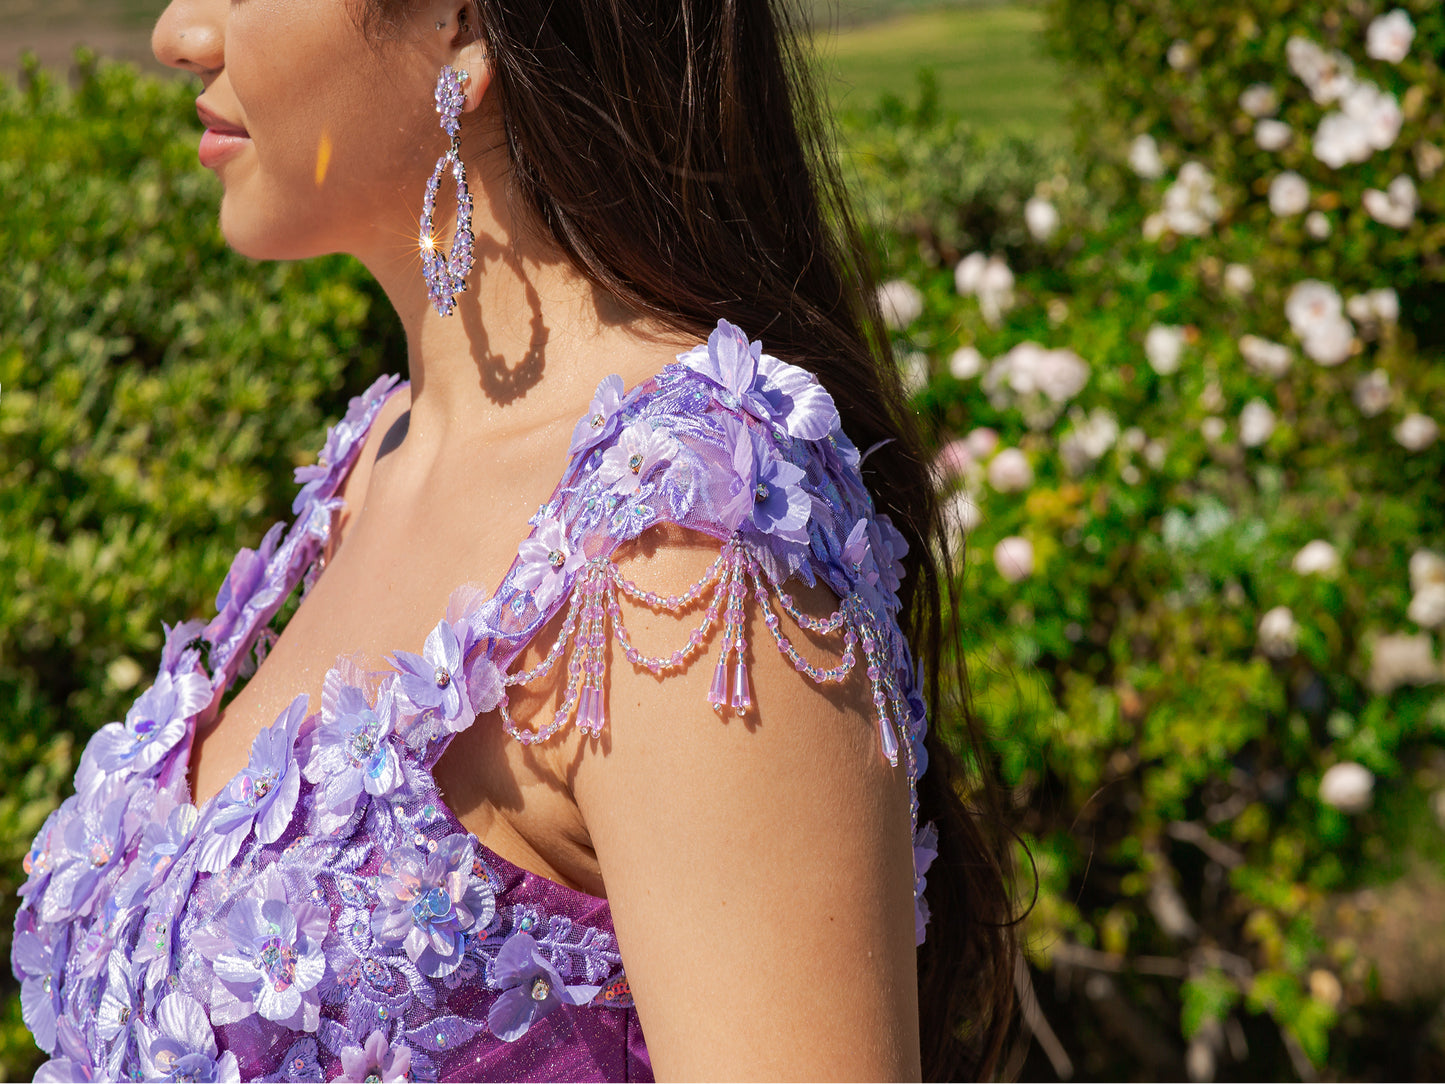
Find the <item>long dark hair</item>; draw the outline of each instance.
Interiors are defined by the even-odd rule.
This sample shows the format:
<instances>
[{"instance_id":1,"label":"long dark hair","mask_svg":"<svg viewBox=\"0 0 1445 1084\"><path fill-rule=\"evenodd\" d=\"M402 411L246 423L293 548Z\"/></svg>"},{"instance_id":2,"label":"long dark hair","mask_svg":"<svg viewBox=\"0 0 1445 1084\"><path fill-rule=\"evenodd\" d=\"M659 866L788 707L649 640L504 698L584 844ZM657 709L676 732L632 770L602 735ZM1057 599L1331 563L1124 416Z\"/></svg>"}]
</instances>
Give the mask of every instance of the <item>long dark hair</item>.
<instances>
[{"instance_id":1,"label":"long dark hair","mask_svg":"<svg viewBox=\"0 0 1445 1084\"><path fill-rule=\"evenodd\" d=\"M888 440L865 463L869 489L910 543L903 595L905 631L924 664L934 730L929 739L930 768L920 784L921 820L938 823L940 852L928 876L929 934L918 961L924 1075L945 1079L992 1074L1012 1016L1014 952L1010 852L968 698L960 651L945 648L944 596L953 599L939 506L915 420L908 410L834 159L805 49L790 14L766 0L472 0L489 57L512 166L512 193L592 283L673 328L703 337L723 316L762 340L769 352L814 371L833 394L848 435L863 449ZM972 770L966 778L937 734L944 707L939 675L952 665ZM369 17L389 21L408 0L367 0ZM968 786L970 807L958 796Z\"/></svg>"}]
</instances>

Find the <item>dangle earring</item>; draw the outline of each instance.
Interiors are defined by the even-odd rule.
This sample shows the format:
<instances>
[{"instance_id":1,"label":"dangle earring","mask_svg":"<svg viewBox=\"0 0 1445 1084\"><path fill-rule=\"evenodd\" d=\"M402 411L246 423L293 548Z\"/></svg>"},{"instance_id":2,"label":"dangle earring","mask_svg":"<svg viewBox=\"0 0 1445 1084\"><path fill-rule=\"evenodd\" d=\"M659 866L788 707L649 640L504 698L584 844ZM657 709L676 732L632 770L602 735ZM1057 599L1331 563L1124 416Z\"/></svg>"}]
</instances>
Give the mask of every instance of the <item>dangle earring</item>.
<instances>
[{"instance_id":1,"label":"dangle earring","mask_svg":"<svg viewBox=\"0 0 1445 1084\"><path fill-rule=\"evenodd\" d=\"M450 148L438 161L434 172L427 183L420 223L420 239L423 274L428 287L429 298L439 314L446 317L455 310L455 295L467 290L467 278L473 266L472 202L467 186L465 166L460 154L459 119L465 99L464 86L471 76L466 71L459 72L448 65L441 69L435 92L436 108L441 117L440 125L450 138ZM449 166L456 183L457 199L456 231L449 252L444 252L434 232L433 219L437 194L443 172Z\"/></svg>"}]
</instances>

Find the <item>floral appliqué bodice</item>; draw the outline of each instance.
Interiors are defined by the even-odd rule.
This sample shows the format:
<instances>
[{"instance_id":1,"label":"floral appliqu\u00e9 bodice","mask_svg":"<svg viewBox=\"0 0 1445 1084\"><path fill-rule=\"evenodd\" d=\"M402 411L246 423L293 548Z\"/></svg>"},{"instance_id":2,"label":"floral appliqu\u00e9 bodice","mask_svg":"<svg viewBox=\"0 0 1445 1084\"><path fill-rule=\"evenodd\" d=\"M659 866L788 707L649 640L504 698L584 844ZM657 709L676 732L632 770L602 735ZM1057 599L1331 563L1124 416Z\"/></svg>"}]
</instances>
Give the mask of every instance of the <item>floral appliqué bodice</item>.
<instances>
[{"instance_id":1,"label":"floral appliqu\u00e9 bodice","mask_svg":"<svg viewBox=\"0 0 1445 1084\"><path fill-rule=\"evenodd\" d=\"M326 675L319 706L301 695L253 742L248 765L204 806L191 804L187 774L196 722L266 652L274 617L297 586L317 575L345 479L397 377L379 379L330 432L318 465L300 469L294 519L238 555L218 595L216 617L168 628L158 676L121 721L102 727L83 752L72 795L47 819L28 856L12 956L26 1022L50 1058L37 1080L651 1079L651 1071L606 902L521 870L482 846L449 811L430 773L453 735L495 711L513 737L530 744L573 724L597 735L605 725L605 646L615 638L629 664L666 675L716 655L709 699L719 713L752 711L743 608L756 604L770 636L807 680L840 681L859 663L868 670L883 756L921 775L925 718L909 651L896 621L904 539L875 512L830 396L809 373L772 357L724 321L707 341L629 393L617 376L604 379L573 436L567 469L495 594L462 587L418 653L397 649L378 672L344 659ZM721 552L705 576L681 595L663 597L624 579L610 558L619 545L662 523L716 536ZM620 598L667 612L701 611L698 625L672 654L649 658L631 646L618 602ZM508 712L508 688L535 680L565 664L565 703L536 729L519 726ZM775 603L808 630L838 639L838 663L813 667L785 636ZM826 584L841 602L826 619L800 613L782 586L791 579ZM935 850L931 826L918 827L914 798L916 930L924 935L923 876ZM561 634L529 672L510 668L541 627L565 609Z\"/></svg>"}]
</instances>

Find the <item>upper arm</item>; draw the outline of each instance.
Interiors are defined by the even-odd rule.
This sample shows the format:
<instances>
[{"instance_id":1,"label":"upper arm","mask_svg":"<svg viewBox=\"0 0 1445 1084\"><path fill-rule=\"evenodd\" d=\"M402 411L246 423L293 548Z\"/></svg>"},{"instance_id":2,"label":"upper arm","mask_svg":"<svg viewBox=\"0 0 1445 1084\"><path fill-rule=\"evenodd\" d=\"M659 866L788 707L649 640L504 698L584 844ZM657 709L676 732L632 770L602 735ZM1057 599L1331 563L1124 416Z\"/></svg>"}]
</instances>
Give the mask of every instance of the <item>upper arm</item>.
<instances>
[{"instance_id":1,"label":"upper arm","mask_svg":"<svg viewBox=\"0 0 1445 1084\"><path fill-rule=\"evenodd\" d=\"M910 822L906 769L890 767L880 750L871 694L860 664L842 683L818 686L779 652L755 601L748 599L746 625L754 707L745 715L718 715L708 703L719 637L682 672L661 678L633 666L613 646L607 682L608 726L598 742L582 742L570 776L601 868L625 964L655 1067L662 1078L915 1078L919 1074ZM667 545L618 555L623 573L653 591L680 592L717 556L717 541L673 531ZM628 630L644 653L670 653L699 620L700 611L679 617L630 606L623 611ZM783 629L816 666L837 663L842 636L811 638L782 614ZM837 603L828 590L798 597L805 612L826 613Z\"/></svg>"}]
</instances>

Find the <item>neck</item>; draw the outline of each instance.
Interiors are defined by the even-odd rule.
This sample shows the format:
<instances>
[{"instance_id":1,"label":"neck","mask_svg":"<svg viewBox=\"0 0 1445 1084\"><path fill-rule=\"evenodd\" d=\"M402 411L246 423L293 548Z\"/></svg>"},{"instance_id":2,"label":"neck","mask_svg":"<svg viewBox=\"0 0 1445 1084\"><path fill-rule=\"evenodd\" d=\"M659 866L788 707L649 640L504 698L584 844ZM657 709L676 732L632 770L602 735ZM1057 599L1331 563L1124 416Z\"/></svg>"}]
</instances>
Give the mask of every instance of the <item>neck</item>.
<instances>
[{"instance_id":1,"label":"neck","mask_svg":"<svg viewBox=\"0 0 1445 1084\"><path fill-rule=\"evenodd\" d=\"M656 372L693 341L626 310L615 298L592 285L540 230L522 220L522 209L512 211L503 154L494 152L467 170L474 204L475 266L451 316L440 316L430 302L415 250L359 253L399 314L407 337L412 406L407 443L451 447L459 440L499 440L581 417L600 378L615 371L629 387ZM449 250L454 232L454 195L448 174L438 196L437 222L439 242ZM405 236L415 237L415 217Z\"/></svg>"}]
</instances>

